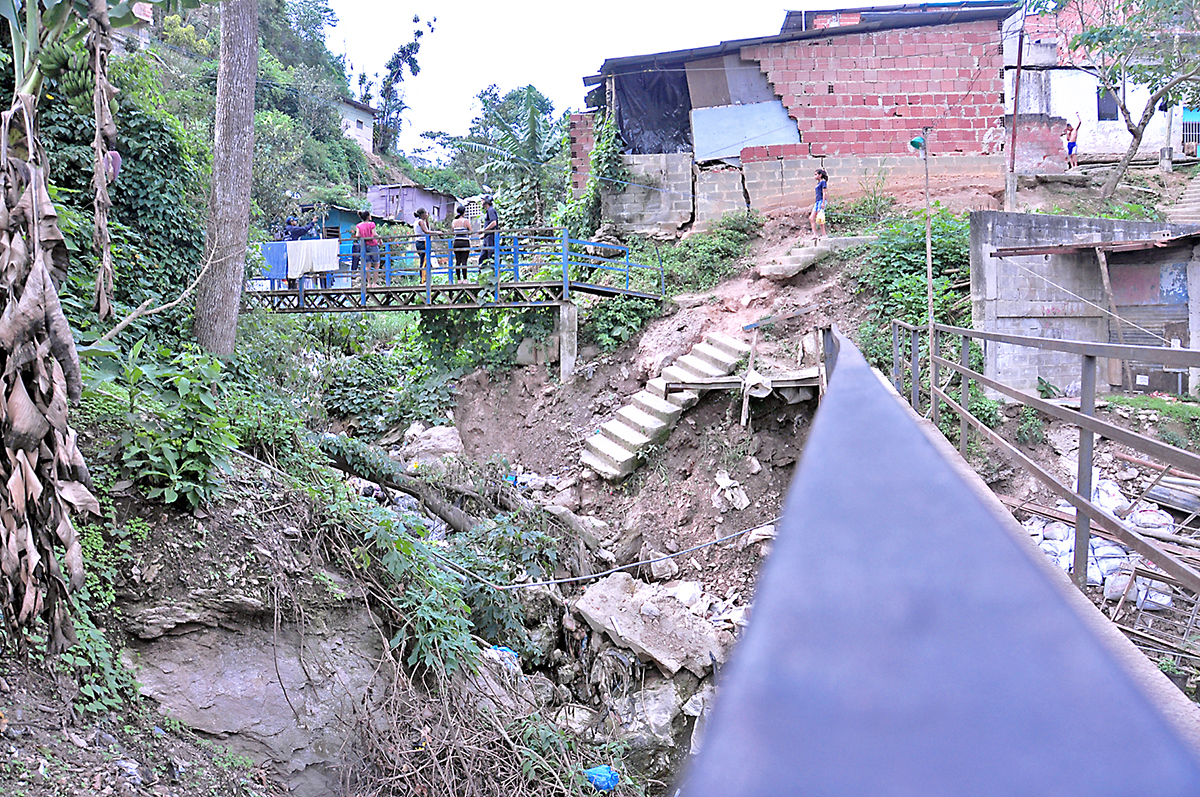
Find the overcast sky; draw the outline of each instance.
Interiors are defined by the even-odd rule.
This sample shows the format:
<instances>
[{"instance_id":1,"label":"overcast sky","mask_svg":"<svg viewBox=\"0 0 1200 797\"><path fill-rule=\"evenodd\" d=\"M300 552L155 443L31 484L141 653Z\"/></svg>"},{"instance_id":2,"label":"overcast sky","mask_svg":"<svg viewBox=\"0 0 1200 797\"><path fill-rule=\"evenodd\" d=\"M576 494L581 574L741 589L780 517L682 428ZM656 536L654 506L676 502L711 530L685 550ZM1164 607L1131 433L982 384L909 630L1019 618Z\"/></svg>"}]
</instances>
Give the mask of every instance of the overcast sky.
<instances>
[{"instance_id":1,"label":"overcast sky","mask_svg":"<svg viewBox=\"0 0 1200 797\"><path fill-rule=\"evenodd\" d=\"M553 101L557 112L583 107L583 76L596 74L606 58L708 46L726 40L778 34L787 8L809 7L807 2L778 3L755 0L681 2L602 0L598 2L495 0L488 2L415 3L356 0L329 0L340 21L326 35L330 50L336 54L345 53L355 72L381 73L388 57L410 37L414 12L424 19L436 15L435 31L424 36L419 56L420 74L404 82L405 98L411 109L399 145L408 152L425 145L419 133L438 129L457 135L464 134L479 109L474 96L494 82L503 92L532 83ZM841 6L836 0L811 6L824 8Z\"/></svg>"}]
</instances>

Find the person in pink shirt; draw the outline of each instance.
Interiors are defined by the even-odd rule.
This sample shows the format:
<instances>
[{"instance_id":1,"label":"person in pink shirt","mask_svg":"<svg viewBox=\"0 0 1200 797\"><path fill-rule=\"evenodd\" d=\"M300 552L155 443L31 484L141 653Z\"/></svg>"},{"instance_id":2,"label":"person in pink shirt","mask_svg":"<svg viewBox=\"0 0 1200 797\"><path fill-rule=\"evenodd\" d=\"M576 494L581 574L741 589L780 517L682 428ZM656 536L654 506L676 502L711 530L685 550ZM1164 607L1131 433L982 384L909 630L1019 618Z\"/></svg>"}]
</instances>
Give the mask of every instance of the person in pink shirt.
<instances>
[{"instance_id":1,"label":"person in pink shirt","mask_svg":"<svg viewBox=\"0 0 1200 797\"><path fill-rule=\"evenodd\" d=\"M368 288L379 283L380 241L376 234L376 225L371 219L371 214L368 210L359 211L360 222L355 227L353 236L357 241L356 246L362 254L363 268L363 277Z\"/></svg>"}]
</instances>

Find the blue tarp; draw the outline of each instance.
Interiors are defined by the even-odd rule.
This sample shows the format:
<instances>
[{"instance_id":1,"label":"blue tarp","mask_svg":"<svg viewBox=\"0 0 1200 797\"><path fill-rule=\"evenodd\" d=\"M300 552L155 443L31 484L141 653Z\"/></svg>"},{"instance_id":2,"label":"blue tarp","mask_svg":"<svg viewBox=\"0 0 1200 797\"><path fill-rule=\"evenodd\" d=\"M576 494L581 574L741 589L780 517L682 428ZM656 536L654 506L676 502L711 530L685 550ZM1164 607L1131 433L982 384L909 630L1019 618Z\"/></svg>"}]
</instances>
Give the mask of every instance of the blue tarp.
<instances>
[{"instance_id":1,"label":"blue tarp","mask_svg":"<svg viewBox=\"0 0 1200 797\"><path fill-rule=\"evenodd\" d=\"M740 157L743 147L801 143L796 121L790 117L780 100L771 102L693 109L692 122L695 145L694 161L699 162Z\"/></svg>"}]
</instances>

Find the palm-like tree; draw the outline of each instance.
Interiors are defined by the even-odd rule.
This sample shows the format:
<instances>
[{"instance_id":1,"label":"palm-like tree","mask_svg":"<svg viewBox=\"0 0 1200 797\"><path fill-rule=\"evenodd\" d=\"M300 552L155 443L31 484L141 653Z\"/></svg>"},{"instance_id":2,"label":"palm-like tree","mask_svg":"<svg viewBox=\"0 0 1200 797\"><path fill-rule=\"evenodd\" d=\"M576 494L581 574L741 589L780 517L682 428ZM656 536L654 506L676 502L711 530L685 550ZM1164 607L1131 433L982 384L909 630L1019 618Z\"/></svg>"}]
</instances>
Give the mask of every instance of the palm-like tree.
<instances>
[{"instance_id":1,"label":"palm-like tree","mask_svg":"<svg viewBox=\"0 0 1200 797\"><path fill-rule=\"evenodd\" d=\"M456 146L483 154L487 159L476 171L497 181L508 189L510 195L506 204L517 216L509 222L515 225L544 225L546 213L546 193L553 178L551 162L563 147L562 120L553 118L553 106L532 84L509 93L501 102L483 111L483 140L459 139L454 142Z\"/></svg>"}]
</instances>

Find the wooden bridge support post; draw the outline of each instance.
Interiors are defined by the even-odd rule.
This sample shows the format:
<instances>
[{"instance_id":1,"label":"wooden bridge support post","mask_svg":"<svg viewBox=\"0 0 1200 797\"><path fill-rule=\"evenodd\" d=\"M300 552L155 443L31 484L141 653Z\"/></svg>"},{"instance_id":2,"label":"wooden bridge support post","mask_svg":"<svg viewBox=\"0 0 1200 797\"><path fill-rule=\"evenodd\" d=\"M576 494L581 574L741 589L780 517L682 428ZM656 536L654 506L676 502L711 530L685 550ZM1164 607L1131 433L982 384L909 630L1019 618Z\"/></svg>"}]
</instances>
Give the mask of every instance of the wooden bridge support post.
<instances>
[{"instance_id":1,"label":"wooden bridge support post","mask_svg":"<svg viewBox=\"0 0 1200 797\"><path fill-rule=\"evenodd\" d=\"M578 350L578 309L576 303L566 301L558 303L557 331L559 346L560 381L565 383L572 377L575 368Z\"/></svg>"}]
</instances>

